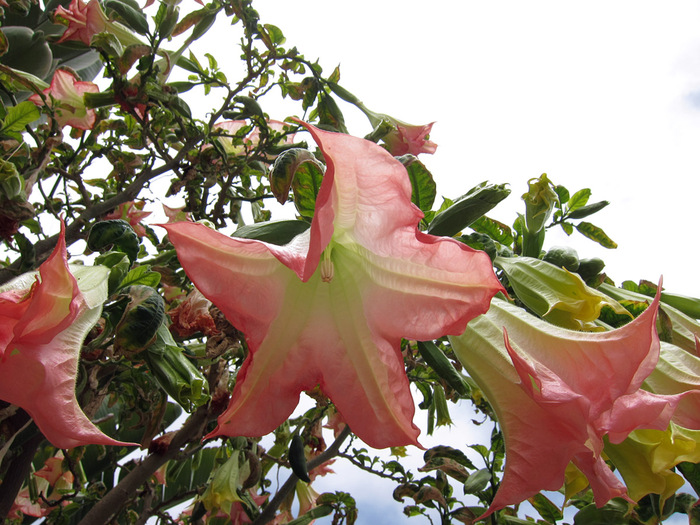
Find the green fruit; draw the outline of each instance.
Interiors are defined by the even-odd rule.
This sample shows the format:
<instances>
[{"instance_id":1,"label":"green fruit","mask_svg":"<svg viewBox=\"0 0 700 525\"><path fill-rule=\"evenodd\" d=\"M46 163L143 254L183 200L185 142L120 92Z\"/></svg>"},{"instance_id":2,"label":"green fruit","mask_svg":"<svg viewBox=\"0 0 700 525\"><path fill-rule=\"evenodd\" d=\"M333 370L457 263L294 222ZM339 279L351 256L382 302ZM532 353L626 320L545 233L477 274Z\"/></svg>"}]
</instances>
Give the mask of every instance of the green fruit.
<instances>
[{"instance_id":1,"label":"green fruit","mask_svg":"<svg viewBox=\"0 0 700 525\"><path fill-rule=\"evenodd\" d=\"M579 268L578 269L578 273L584 281L588 282L595 277L602 271L605 266L604 261L599 258L595 257L580 260Z\"/></svg>"},{"instance_id":2,"label":"green fruit","mask_svg":"<svg viewBox=\"0 0 700 525\"><path fill-rule=\"evenodd\" d=\"M544 261L572 272L576 272L579 268L580 264L577 252L572 248L564 246L555 246L546 253L542 259Z\"/></svg>"},{"instance_id":3,"label":"green fruit","mask_svg":"<svg viewBox=\"0 0 700 525\"><path fill-rule=\"evenodd\" d=\"M0 57L0 63L18 70L26 72L40 78L46 77L52 69L53 63L53 57L52 52L41 31L36 32L26 26L9 26L0 28L7 40L9 46L7 52Z\"/></svg>"},{"instance_id":4,"label":"green fruit","mask_svg":"<svg viewBox=\"0 0 700 525\"><path fill-rule=\"evenodd\" d=\"M308 483L310 480L308 473L306 459L304 451L304 444L302 438L296 433L292 438L289 450L289 460L290 466L293 472L299 479Z\"/></svg>"}]
</instances>

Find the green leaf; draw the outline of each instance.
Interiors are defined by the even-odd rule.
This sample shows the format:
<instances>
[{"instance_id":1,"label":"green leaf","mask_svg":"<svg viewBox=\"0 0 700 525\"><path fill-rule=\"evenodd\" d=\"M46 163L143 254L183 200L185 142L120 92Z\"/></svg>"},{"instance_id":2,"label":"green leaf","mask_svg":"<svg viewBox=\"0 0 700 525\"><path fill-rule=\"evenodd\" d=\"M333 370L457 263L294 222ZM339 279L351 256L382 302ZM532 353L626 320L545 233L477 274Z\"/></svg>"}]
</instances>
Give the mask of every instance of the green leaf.
<instances>
[{"instance_id":1,"label":"green leaf","mask_svg":"<svg viewBox=\"0 0 700 525\"><path fill-rule=\"evenodd\" d=\"M626 525L630 523L630 519L627 515L629 511L629 504L620 498L615 498L599 509L594 503L588 505L579 511L574 517L574 525Z\"/></svg>"},{"instance_id":2,"label":"green leaf","mask_svg":"<svg viewBox=\"0 0 700 525\"><path fill-rule=\"evenodd\" d=\"M542 518L551 523L555 523L563 518L563 515L559 508L543 494L540 493L528 498L528 502L536 509Z\"/></svg>"},{"instance_id":3,"label":"green leaf","mask_svg":"<svg viewBox=\"0 0 700 525\"><path fill-rule=\"evenodd\" d=\"M565 222L560 223L560 224L562 228L567 235L571 235L573 232L573 224L571 223Z\"/></svg>"},{"instance_id":4,"label":"green leaf","mask_svg":"<svg viewBox=\"0 0 700 525\"><path fill-rule=\"evenodd\" d=\"M131 264L127 255L122 252L114 252L110 251L98 256L95 260L95 264L103 265L110 269L110 272L108 280L108 290L110 295L118 290L119 286L122 282L129 271ZM140 284L147 284L145 283L137 283Z\"/></svg>"},{"instance_id":5,"label":"green leaf","mask_svg":"<svg viewBox=\"0 0 700 525\"><path fill-rule=\"evenodd\" d=\"M327 81L330 83L337 85L340 80L341 75L340 72L340 65L336 66L336 67L328 78ZM333 89L332 87L331 85L331 89Z\"/></svg>"},{"instance_id":6,"label":"green leaf","mask_svg":"<svg viewBox=\"0 0 700 525\"><path fill-rule=\"evenodd\" d=\"M146 16L140 11L135 9L131 6L118 0L107 0L103 4L107 14L116 14L119 21L123 23L129 28L142 35L148 34L149 30L148 22Z\"/></svg>"},{"instance_id":7,"label":"green leaf","mask_svg":"<svg viewBox=\"0 0 700 525\"><path fill-rule=\"evenodd\" d=\"M576 225L576 229L582 234L592 240L597 242L602 246L609 249L613 249L617 248L618 244L608 237L602 229L588 222L583 221Z\"/></svg>"},{"instance_id":8,"label":"green leaf","mask_svg":"<svg viewBox=\"0 0 700 525\"><path fill-rule=\"evenodd\" d=\"M486 234L494 240L504 245L509 246L514 242L514 237L511 228L505 224L485 216L481 216L469 226L476 232Z\"/></svg>"},{"instance_id":9,"label":"green leaf","mask_svg":"<svg viewBox=\"0 0 700 525\"><path fill-rule=\"evenodd\" d=\"M182 81L180 82L173 82L166 84L171 88L178 93L183 93L188 91L198 85L197 83Z\"/></svg>"},{"instance_id":10,"label":"green leaf","mask_svg":"<svg viewBox=\"0 0 700 525\"><path fill-rule=\"evenodd\" d=\"M284 245L291 241L293 238L307 230L310 226L309 222L298 220L288 220L282 221L270 222L241 226L233 233L233 237L255 239L277 245Z\"/></svg>"},{"instance_id":11,"label":"green leaf","mask_svg":"<svg viewBox=\"0 0 700 525\"><path fill-rule=\"evenodd\" d=\"M412 187L412 202L425 213L431 210L436 196L436 185L432 175L422 162L412 155L408 154L397 158L407 170Z\"/></svg>"},{"instance_id":12,"label":"green leaf","mask_svg":"<svg viewBox=\"0 0 700 525\"><path fill-rule=\"evenodd\" d=\"M313 169L323 174L323 166L313 155L310 151L302 148L292 148L280 154L276 159L272 167L270 175L270 184L271 190L277 201L283 204L287 201L289 195L289 191L293 184L294 179L299 169L306 164L313 164ZM319 177L307 167L307 179L304 184L311 184L313 188L314 180ZM302 195L310 196L310 192L302 192ZM313 199L315 203L315 193Z\"/></svg>"},{"instance_id":13,"label":"green leaf","mask_svg":"<svg viewBox=\"0 0 700 525\"><path fill-rule=\"evenodd\" d=\"M33 243L20 232L14 233L14 238L19 248L21 257L20 267L20 271L25 272L34 268L36 263L36 251Z\"/></svg>"},{"instance_id":14,"label":"green leaf","mask_svg":"<svg viewBox=\"0 0 700 525\"><path fill-rule=\"evenodd\" d=\"M294 195L294 202L297 210L302 217L312 218L315 210L315 203L323 178L323 171L321 167L318 163L310 162L305 162L298 166L292 182L292 188Z\"/></svg>"},{"instance_id":15,"label":"green leaf","mask_svg":"<svg viewBox=\"0 0 700 525\"><path fill-rule=\"evenodd\" d=\"M202 72L202 68L194 55L191 52L189 58L182 56L179 57L177 61L177 65L182 68L188 71L196 74L200 74Z\"/></svg>"},{"instance_id":16,"label":"green leaf","mask_svg":"<svg viewBox=\"0 0 700 525\"><path fill-rule=\"evenodd\" d=\"M263 26L269 39L270 43L274 46L280 45L284 43L286 39L283 34L280 28L274 25L270 24L264 24Z\"/></svg>"},{"instance_id":17,"label":"green leaf","mask_svg":"<svg viewBox=\"0 0 700 525\"><path fill-rule=\"evenodd\" d=\"M328 95L321 91L321 96L317 108L319 119L319 127L326 129L331 129L343 133L349 133L345 125L343 114L332 96Z\"/></svg>"},{"instance_id":18,"label":"green leaf","mask_svg":"<svg viewBox=\"0 0 700 525\"><path fill-rule=\"evenodd\" d=\"M426 451L423 458L426 463L427 463L436 458L448 458L471 470L476 470L475 466L472 462L461 450L446 446L441 445L430 448Z\"/></svg>"},{"instance_id":19,"label":"green leaf","mask_svg":"<svg viewBox=\"0 0 700 525\"><path fill-rule=\"evenodd\" d=\"M558 185L554 187L554 189L557 194L559 198L559 203L562 205L568 202L570 197L570 193L569 193L568 189L561 185Z\"/></svg>"},{"instance_id":20,"label":"green leaf","mask_svg":"<svg viewBox=\"0 0 700 525\"><path fill-rule=\"evenodd\" d=\"M682 462L677 465L677 467L680 472L697 493L700 493L700 464L696 464L688 462Z\"/></svg>"},{"instance_id":21,"label":"green leaf","mask_svg":"<svg viewBox=\"0 0 700 525\"><path fill-rule=\"evenodd\" d=\"M587 188L578 191L568 200L567 207L568 213L569 213L585 205L586 205L591 194L591 190Z\"/></svg>"},{"instance_id":22,"label":"green leaf","mask_svg":"<svg viewBox=\"0 0 700 525\"><path fill-rule=\"evenodd\" d=\"M120 250L127 254L132 263L136 260L139 252L139 238L129 223L120 219L102 221L95 223L91 229L87 241L87 246L92 251L99 251L112 246L116 246Z\"/></svg>"},{"instance_id":23,"label":"green leaf","mask_svg":"<svg viewBox=\"0 0 700 525\"><path fill-rule=\"evenodd\" d=\"M25 126L34 121L40 118L41 114L38 108L34 103L28 101L24 101L14 106L7 107L7 114L2 123L2 128L1 132L5 134L14 133L18 133L24 130Z\"/></svg>"},{"instance_id":24,"label":"green leaf","mask_svg":"<svg viewBox=\"0 0 700 525\"><path fill-rule=\"evenodd\" d=\"M125 288L129 286L140 285L155 288L160 282L161 274L150 270L150 266L146 265L142 266L137 266L127 273L119 285L119 288Z\"/></svg>"},{"instance_id":25,"label":"green leaf","mask_svg":"<svg viewBox=\"0 0 700 525\"><path fill-rule=\"evenodd\" d=\"M481 469L472 473L464 484L463 490L465 494L476 494L483 491L488 485L491 480L491 472L487 469Z\"/></svg>"}]
</instances>

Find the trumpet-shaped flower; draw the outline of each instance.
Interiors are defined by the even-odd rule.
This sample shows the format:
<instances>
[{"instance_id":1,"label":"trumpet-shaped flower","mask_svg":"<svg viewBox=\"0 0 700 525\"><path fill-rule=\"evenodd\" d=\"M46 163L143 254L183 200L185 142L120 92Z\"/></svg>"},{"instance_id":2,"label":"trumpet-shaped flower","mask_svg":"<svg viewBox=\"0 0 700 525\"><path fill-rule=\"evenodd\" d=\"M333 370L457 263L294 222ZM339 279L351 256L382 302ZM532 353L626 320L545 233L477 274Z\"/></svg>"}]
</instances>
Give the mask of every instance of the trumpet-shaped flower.
<instances>
[{"instance_id":1,"label":"trumpet-shaped flower","mask_svg":"<svg viewBox=\"0 0 700 525\"><path fill-rule=\"evenodd\" d=\"M121 24L109 20L98 0L90 0L87 4L82 0L72 0L67 9L59 5L54 14L54 22L68 26L57 43L68 41L79 41L90 47L93 36L99 33L108 32L117 37L124 46L141 43L135 35L126 27Z\"/></svg>"},{"instance_id":2,"label":"trumpet-shaped flower","mask_svg":"<svg viewBox=\"0 0 700 525\"><path fill-rule=\"evenodd\" d=\"M72 73L58 68L54 73L50 86L43 92L54 111L53 117L61 128L67 125L84 130L92 129L95 123L96 117L95 110L86 108L83 96L86 93L96 93L100 90L94 83L79 81ZM39 95L35 94L28 99L41 107L45 103Z\"/></svg>"},{"instance_id":3,"label":"trumpet-shaped flower","mask_svg":"<svg viewBox=\"0 0 700 525\"><path fill-rule=\"evenodd\" d=\"M90 0L87 4L81 0L72 0L67 9L60 5L53 14L57 22L63 22L68 26L57 43L61 43L67 41L78 41L83 42L86 46L90 46L93 35L106 31L109 21L98 0Z\"/></svg>"},{"instance_id":4,"label":"trumpet-shaped flower","mask_svg":"<svg viewBox=\"0 0 700 525\"><path fill-rule=\"evenodd\" d=\"M487 314L473 321L462 336L450 338L455 352L469 373L483 390L495 410L503 430L506 447L506 464L503 480L488 513L532 496L542 490L558 490L564 484L566 466L572 461L587 477L599 507L615 496L626 496L626 488L607 466L601 455L605 437L613 444L621 443L635 429L665 430L680 399L679 395L659 395L639 389L656 365L659 353L659 342L655 327L658 296L649 308L635 320L619 329L602 333L583 333L557 328L503 301L495 301ZM506 332L504 345L501 333L504 328Z\"/></svg>"},{"instance_id":5,"label":"trumpet-shaped flower","mask_svg":"<svg viewBox=\"0 0 700 525\"><path fill-rule=\"evenodd\" d=\"M33 419L46 438L56 447L67 448L88 444L121 445L125 444L108 437L92 424L80 408L76 399L75 390L78 361L83 339L100 317L102 303L106 300L108 269L100 266L94 267L74 266L72 274L67 264L65 240L62 234L52 255L40 267L37 275L33 273L24 274L0 288L0 398L23 408Z\"/></svg>"},{"instance_id":6,"label":"trumpet-shaped flower","mask_svg":"<svg viewBox=\"0 0 700 525\"><path fill-rule=\"evenodd\" d=\"M220 417L218 426L211 435L263 435L275 429L291 414L298 402L300 392L320 386L355 433L368 444L377 448L417 443L418 429L412 422L414 407L400 351L401 337L424 340L462 332L469 320L487 310L492 296L501 289L488 256L451 239L426 235L416 228L423 214L411 202L411 186L404 167L382 148L366 140L307 127L326 158L327 168L316 202L312 227L283 247L249 239L230 238L197 223L164 224L184 268L199 290L221 309L232 324L246 334L250 354L239 372L229 407Z\"/></svg>"},{"instance_id":7,"label":"trumpet-shaped flower","mask_svg":"<svg viewBox=\"0 0 700 525\"><path fill-rule=\"evenodd\" d=\"M674 467L682 462L688 461L692 463L700 462L700 431L686 429L672 423L667 430L635 430L625 440L618 444L606 443L605 452L621 474L628 488L629 496L636 501L651 493L661 495L661 508L664 502L685 484L685 479L674 471Z\"/></svg>"},{"instance_id":8,"label":"trumpet-shaped flower","mask_svg":"<svg viewBox=\"0 0 700 525\"><path fill-rule=\"evenodd\" d=\"M418 155L422 153L434 154L438 145L428 139L434 123L423 125L412 125L393 120L394 128L388 134L383 137L387 150L395 156L399 156L407 154Z\"/></svg>"}]
</instances>

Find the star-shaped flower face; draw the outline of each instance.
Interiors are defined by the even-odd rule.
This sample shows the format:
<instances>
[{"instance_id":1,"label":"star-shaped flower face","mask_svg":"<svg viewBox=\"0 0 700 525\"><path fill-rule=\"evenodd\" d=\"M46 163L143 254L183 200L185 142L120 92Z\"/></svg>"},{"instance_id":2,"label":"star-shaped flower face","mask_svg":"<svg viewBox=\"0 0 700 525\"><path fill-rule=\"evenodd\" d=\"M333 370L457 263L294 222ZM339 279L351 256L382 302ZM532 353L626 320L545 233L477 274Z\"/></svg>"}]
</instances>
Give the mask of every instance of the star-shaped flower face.
<instances>
[{"instance_id":1,"label":"star-shaped flower face","mask_svg":"<svg viewBox=\"0 0 700 525\"><path fill-rule=\"evenodd\" d=\"M599 506L616 496L626 496L626 488L606 465L601 455L605 437L610 443L619 444L635 429L665 430L679 402L686 394L659 395L639 389L656 365L659 354L659 341L655 326L658 296L650 307L636 319L623 327L609 332L583 333L557 328L504 301L495 301L488 313L474 320L463 335L450 338L455 353L494 407L504 434L506 449L506 464L503 480L489 510L491 512L526 499L542 490L559 490L563 484L567 465L572 461L587 477ZM506 333L504 344L501 334L505 327Z\"/></svg>"},{"instance_id":2,"label":"star-shaped flower face","mask_svg":"<svg viewBox=\"0 0 700 525\"><path fill-rule=\"evenodd\" d=\"M122 445L126 444L109 438L93 425L79 407L75 394L76 377L81 346L87 333L100 317L102 305L107 297L107 279L109 272L106 267L72 267L74 273L70 272L66 259L65 239L62 235L50 258L41 265L38 274L24 274L0 288L0 398L23 408L33 419L46 438L56 447L67 448L88 444Z\"/></svg>"},{"instance_id":3,"label":"star-shaped flower face","mask_svg":"<svg viewBox=\"0 0 700 525\"><path fill-rule=\"evenodd\" d=\"M263 435L275 429L291 414L298 402L300 392L319 386L331 399L352 430L368 444L378 448L417 443L418 430L412 423L414 408L400 350L401 338L424 340L462 332L469 320L487 310L492 296L501 289L488 257L454 240L426 235L416 229L423 214L411 202L411 186L404 167L382 148L366 140L307 127L325 156L327 167L317 200L311 229L283 247L247 239L232 239L197 223L164 224L184 268L199 290L221 309L233 325L246 334L250 355L240 370L229 407L219 418L219 426L211 435Z\"/></svg>"}]
</instances>

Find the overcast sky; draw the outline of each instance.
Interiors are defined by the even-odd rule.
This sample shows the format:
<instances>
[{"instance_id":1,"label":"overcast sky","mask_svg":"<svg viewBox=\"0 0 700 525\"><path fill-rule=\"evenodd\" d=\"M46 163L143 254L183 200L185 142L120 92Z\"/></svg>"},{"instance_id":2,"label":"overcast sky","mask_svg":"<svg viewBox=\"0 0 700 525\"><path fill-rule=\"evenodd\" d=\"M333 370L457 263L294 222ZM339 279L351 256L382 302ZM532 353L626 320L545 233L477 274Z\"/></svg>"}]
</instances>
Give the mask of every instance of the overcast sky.
<instances>
[{"instance_id":1,"label":"overcast sky","mask_svg":"<svg viewBox=\"0 0 700 525\"><path fill-rule=\"evenodd\" d=\"M319 58L326 73L341 64L341 82L373 109L415 124L435 121L432 138L439 146L435 156L421 155L437 179L439 194L455 198L483 180L510 184L513 194L491 214L509 225L523 206L520 197L527 189L527 180L546 172L552 181L574 190L590 186L593 200L610 200L611 206L591 219L621 246L613 251L601 249L576 233L571 239L582 257L602 256L614 281L645 278L655 280L663 273L667 290L700 296L700 281L695 270L698 266L698 198L700 194L700 3L683 1L669 3L630 1L572 3L559 1L513 1L485 2L436 0L430 3L406 0L336 2L325 0L267 0L255 4L263 21L283 28L289 46L295 45L309 59ZM367 120L350 106L343 105L353 133L364 136L370 129ZM545 247L570 241L549 237Z\"/></svg>"},{"instance_id":2,"label":"overcast sky","mask_svg":"<svg viewBox=\"0 0 700 525\"><path fill-rule=\"evenodd\" d=\"M341 64L341 84L362 99L369 108L415 124L436 121L431 138L439 145L435 156L420 156L438 180L438 193L454 199L482 180L510 184L513 195L490 215L511 225L517 211L524 210L520 196L527 190L527 180L546 172L552 181L573 190L592 188L592 201L610 200L610 207L590 219L620 244L618 250L604 250L576 233L569 239L550 234L544 248L570 241L583 257L600 256L608 263L607 272L615 281L663 278L667 290L700 297L698 230L700 178L700 2L598 1L579 3L560 1L473 1L357 0L350 2L323 0L262 0L255 4L263 22L277 25L285 32L288 46L296 46L310 60L318 58L326 73ZM368 523L368 507L386 507L385 523L398 523L402 506L391 500L392 483L381 489L363 477L355 485L324 483L324 490L349 490L363 500L360 523ZM465 412L449 435L453 445L460 447L481 440ZM352 133L362 136L372 129L364 117L350 106L343 106ZM230 57L238 57L237 31L230 31ZM284 109L274 114L274 106L263 106L274 118L285 119ZM216 45L228 50L225 30ZM425 446L436 444L432 438L423 437ZM202 48L211 51L211 43L205 39ZM419 517L408 523L425 522Z\"/></svg>"}]
</instances>

